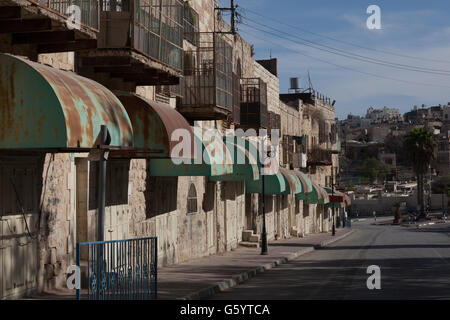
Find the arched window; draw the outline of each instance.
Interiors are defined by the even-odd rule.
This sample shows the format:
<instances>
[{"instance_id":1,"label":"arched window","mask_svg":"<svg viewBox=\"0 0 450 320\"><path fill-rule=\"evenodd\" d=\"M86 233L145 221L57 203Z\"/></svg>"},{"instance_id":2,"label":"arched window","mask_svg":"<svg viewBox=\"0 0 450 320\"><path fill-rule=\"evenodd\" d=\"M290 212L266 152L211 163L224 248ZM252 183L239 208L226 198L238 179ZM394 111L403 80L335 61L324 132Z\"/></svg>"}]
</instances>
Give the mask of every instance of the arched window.
<instances>
[{"instance_id":1,"label":"arched window","mask_svg":"<svg viewBox=\"0 0 450 320\"><path fill-rule=\"evenodd\" d=\"M192 182L189 188L187 203L187 212L190 213L197 213L197 194L195 186Z\"/></svg>"}]
</instances>

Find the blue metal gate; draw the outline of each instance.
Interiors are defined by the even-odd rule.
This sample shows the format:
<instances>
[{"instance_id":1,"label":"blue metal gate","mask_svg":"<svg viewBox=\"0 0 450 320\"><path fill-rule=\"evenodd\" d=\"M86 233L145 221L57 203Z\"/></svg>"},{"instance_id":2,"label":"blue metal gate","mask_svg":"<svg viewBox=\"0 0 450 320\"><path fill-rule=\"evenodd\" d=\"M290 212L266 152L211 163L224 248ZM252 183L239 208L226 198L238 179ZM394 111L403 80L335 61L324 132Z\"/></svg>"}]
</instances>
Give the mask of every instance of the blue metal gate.
<instances>
[{"instance_id":1,"label":"blue metal gate","mask_svg":"<svg viewBox=\"0 0 450 320\"><path fill-rule=\"evenodd\" d=\"M157 237L148 238L108 241L77 243L77 266L80 267L80 259L82 254L87 260L87 269L84 276L87 277L87 298L90 300L138 300L157 299ZM81 299L80 289L77 289L77 300Z\"/></svg>"}]
</instances>

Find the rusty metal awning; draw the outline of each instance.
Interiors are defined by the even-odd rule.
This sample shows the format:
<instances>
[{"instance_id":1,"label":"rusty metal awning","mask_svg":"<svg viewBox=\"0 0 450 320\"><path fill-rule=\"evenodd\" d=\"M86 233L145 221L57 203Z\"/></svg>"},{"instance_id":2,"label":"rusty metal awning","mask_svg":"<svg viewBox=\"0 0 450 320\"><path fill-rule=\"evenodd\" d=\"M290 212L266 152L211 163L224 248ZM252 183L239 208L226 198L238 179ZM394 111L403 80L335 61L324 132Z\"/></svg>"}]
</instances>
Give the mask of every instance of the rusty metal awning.
<instances>
[{"instance_id":1,"label":"rusty metal awning","mask_svg":"<svg viewBox=\"0 0 450 320\"><path fill-rule=\"evenodd\" d=\"M88 150L97 146L101 126L105 125L108 129L110 137L110 146L114 148L129 148L133 146L134 137L131 122L124 107L116 96L103 86L93 81L70 72L63 71L8 54L0 54L0 149L40 149L44 150L55 149L62 151L79 150Z\"/></svg>"},{"instance_id":2,"label":"rusty metal awning","mask_svg":"<svg viewBox=\"0 0 450 320\"><path fill-rule=\"evenodd\" d=\"M144 158L148 157L157 158L193 158L193 155L187 153L186 150L193 150L194 146L194 133L187 120L170 105L146 99L133 93L118 91L113 91L122 103L131 121L134 135L134 146L136 151L117 151L111 153L111 157L132 158ZM183 148L177 148L180 143L188 144Z\"/></svg>"},{"instance_id":3,"label":"rusty metal awning","mask_svg":"<svg viewBox=\"0 0 450 320\"><path fill-rule=\"evenodd\" d=\"M292 193L295 195L303 192L303 190L301 182L298 177L293 170L290 170L283 168L280 167L280 171L286 181L286 186L287 186L286 190L284 194L288 194Z\"/></svg>"},{"instance_id":4,"label":"rusty metal awning","mask_svg":"<svg viewBox=\"0 0 450 320\"><path fill-rule=\"evenodd\" d=\"M260 164L258 163L259 157L256 148L252 149L250 146L249 142L239 137L233 136L225 136L224 141L233 161L233 167L232 174L217 176L212 176L208 179L211 181L245 181L247 180L252 181L260 179Z\"/></svg>"},{"instance_id":5,"label":"rusty metal awning","mask_svg":"<svg viewBox=\"0 0 450 320\"><path fill-rule=\"evenodd\" d=\"M351 204L351 200L349 196L344 193L340 192L336 190L333 191L331 188L324 188L328 194L329 196L330 202L329 200L328 206L338 208L342 208Z\"/></svg>"},{"instance_id":6,"label":"rusty metal awning","mask_svg":"<svg viewBox=\"0 0 450 320\"><path fill-rule=\"evenodd\" d=\"M150 176L156 176L218 176L231 174L233 171L233 160L222 138L209 136L208 131L194 126L194 149L191 154L195 155L193 159L183 159L179 158L175 159L150 159Z\"/></svg>"}]
</instances>

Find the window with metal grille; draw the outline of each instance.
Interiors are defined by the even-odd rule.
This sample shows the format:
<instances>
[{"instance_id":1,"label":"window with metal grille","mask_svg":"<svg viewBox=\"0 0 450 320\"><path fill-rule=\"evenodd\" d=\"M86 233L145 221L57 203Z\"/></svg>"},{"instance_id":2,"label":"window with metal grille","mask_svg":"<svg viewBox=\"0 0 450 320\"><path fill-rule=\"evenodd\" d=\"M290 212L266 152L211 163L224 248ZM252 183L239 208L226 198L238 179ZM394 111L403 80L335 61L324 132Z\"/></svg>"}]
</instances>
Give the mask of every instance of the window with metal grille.
<instances>
[{"instance_id":1,"label":"window with metal grille","mask_svg":"<svg viewBox=\"0 0 450 320\"><path fill-rule=\"evenodd\" d=\"M267 84L259 78L243 78L241 81L241 126L244 127L257 129L262 128L268 128L267 92Z\"/></svg>"},{"instance_id":2,"label":"window with metal grille","mask_svg":"<svg viewBox=\"0 0 450 320\"><path fill-rule=\"evenodd\" d=\"M184 2L184 33L183 35L184 39L196 46L198 46L199 38L199 16L197 12L191 7L190 6L188 2Z\"/></svg>"},{"instance_id":3,"label":"window with metal grille","mask_svg":"<svg viewBox=\"0 0 450 320\"><path fill-rule=\"evenodd\" d=\"M197 194L195 186L192 182L189 188L187 203L187 212L190 213L197 213L198 209L197 208Z\"/></svg>"}]
</instances>

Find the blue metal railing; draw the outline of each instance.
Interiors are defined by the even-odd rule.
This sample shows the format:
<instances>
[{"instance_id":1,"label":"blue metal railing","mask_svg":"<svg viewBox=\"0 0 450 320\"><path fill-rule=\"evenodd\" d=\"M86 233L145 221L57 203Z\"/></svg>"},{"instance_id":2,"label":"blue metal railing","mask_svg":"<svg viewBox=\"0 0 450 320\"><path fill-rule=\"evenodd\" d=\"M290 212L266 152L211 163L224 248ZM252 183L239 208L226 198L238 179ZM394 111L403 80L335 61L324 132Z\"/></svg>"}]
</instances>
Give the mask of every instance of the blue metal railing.
<instances>
[{"instance_id":1,"label":"blue metal railing","mask_svg":"<svg viewBox=\"0 0 450 320\"><path fill-rule=\"evenodd\" d=\"M80 267L80 261L87 261L87 268L83 275L87 281L87 299L92 300L140 300L157 299L157 237L148 238L108 241L77 243L77 266ZM77 300L81 299L80 289L77 289Z\"/></svg>"}]
</instances>

